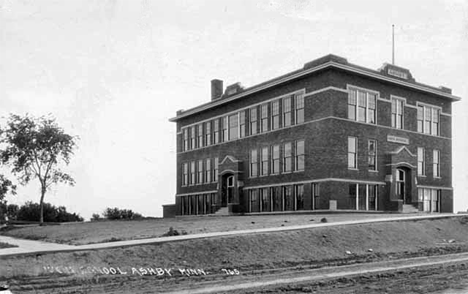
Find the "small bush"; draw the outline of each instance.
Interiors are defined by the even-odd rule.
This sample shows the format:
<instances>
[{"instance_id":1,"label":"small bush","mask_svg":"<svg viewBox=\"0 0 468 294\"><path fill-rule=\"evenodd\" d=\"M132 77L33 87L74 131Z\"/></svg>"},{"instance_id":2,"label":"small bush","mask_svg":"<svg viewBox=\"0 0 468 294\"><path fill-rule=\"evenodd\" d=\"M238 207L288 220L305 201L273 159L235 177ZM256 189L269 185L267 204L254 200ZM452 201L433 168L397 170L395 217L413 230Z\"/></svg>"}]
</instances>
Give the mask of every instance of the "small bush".
<instances>
[{"instance_id":1,"label":"small bush","mask_svg":"<svg viewBox=\"0 0 468 294\"><path fill-rule=\"evenodd\" d=\"M143 217L141 214L133 212L132 210L128 209L120 209L116 207L114 208L107 208L104 210L103 217L109 220L131 220L142 219Z\"/></svg>"},{"instance_id":2,"label":"small bush","mask_svg":"<svg viewBox=\"0 0 468 294\"><path fill-rule=\"evenodd\" d=\"M174 229L172 228L174 227L170 227L169 230L169 231L162 235L163 237L170 236L187 235L187 232L184 230L183 230L179 233L180 232Z\"/></svg>"}]
</instances>

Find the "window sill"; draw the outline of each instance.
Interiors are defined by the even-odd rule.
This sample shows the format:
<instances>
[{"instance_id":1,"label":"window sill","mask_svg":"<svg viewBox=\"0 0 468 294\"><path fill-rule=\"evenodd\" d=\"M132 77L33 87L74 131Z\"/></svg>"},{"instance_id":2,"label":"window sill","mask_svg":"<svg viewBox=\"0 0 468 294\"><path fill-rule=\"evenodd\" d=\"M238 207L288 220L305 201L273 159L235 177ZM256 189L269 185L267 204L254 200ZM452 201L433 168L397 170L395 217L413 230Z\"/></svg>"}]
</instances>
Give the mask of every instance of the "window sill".
<instances>
[{"instance_id":1,"label":"window sill","mask_svg":"<svg viewBox=\"0 0 468 294\"><path fill-rule=\"evenodd\" d=\"M418 175L418 177L425 178L426 178L426 175Z\"/></svg>"},{"instance_id":2,"label":"window sill","mask_svg":"<svg viewBox=\"0 0 468 294\"><path fill-rule=\"evenodd\" d=\"M376 170L367 170L370 172L374 173L378 173L380 171Z\"/></svg>"},{"instance_id":3,"label":"window sill","mask_svg":"<svg viewBox=\"0 0 468 294\"><path fill-rule=\"evenodd\" d=\"M290 174L293 172L291 171L286 171L282 172L282 174Z\"/></svg>"},{"instance_id":4,"label":"window sill","mask_svg":"<svg viewBox=\"0 0 468 294\"><path fill-rule=\"evenodd\" d=\"M358 171L360 170L356 168L352 168L348 167L348 170L354 171Z\"/></svg>"},{"instance_id":5,"label":"window sill","mask_svg":"<svg viewBox=\"0 0 468 294\"><path fill-rule=\"evenodd\" d=\"M434 177L434 179L438 179L439 180L443 178L441 177Z\"/></svg>"},{"instance_id":6,"label":"window sill","mask_svg":"<svg viewBox=\"0 0 468 294\"><path fill-rule=\"evenodd\" d=\"M295 170L297 171L293 171L293 173L297 173L304 172L304 170Z\"/></svg>"}]
</instances>

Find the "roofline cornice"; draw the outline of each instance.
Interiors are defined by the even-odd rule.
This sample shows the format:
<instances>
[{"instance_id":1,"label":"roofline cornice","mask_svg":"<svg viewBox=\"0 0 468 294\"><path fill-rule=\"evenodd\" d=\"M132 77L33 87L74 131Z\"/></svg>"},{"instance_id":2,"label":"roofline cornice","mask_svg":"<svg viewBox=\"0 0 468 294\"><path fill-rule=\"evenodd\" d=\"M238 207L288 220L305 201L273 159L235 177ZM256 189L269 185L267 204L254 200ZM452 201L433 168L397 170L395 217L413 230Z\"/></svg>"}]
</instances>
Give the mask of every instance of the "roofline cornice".
<instances>
[{"instance_id":1,"label":"roofline cornice","mask_svg":"<svg viewBox=\"0 0 468 294\"><path fill-rule=\"evenodd\" d=\"M338 68L347 71L370 77L381 80L404 86L421 91L437 95L451 100L452 102L461 100L461 98L450 94L446 93L421 85L411 83L382 75L376 72L375 73L370 71L339 63L332 61L330 61L320 65L306 70L295 73L259 86L254 86L236 95L226 98L204 104L185 111L178 116L169 119L170 122L175 122L180 119L197 113L229 102L255 93L275 86L307 75L330 67Z\"/></svg>"}]
</instances>

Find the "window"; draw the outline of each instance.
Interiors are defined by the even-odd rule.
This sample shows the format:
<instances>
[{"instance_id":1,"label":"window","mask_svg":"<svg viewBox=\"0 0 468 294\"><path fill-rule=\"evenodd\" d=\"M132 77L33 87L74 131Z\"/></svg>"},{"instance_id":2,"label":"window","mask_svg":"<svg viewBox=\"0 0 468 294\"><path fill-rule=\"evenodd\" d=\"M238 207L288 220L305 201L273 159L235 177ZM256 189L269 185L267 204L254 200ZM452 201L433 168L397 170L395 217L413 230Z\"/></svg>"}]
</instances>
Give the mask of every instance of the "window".
<instances>
[{"instance_id":1,"label":"window","mask_svg":"<svg viewBox=\"0 0 468 294\"><path fill-rule=\"evenodd\" d=\"M271 126L272 130L278 129L280 126L280 121L279 123L280 116L279 105L280 101L278 100L272 102L272 121Z\"/></svg>"},{"instance_id":2,"label":"window","mask_svg":"<svg viewBox=\"0 0 468 294\"><path fill-rule=\"evenodd\" d=\"M295 171L302 171L304 170L305 160L304 140L300 140L302 141L296 141L295 148Z\"/></svg>"},{"instance_id":3,"label":"window","mask_svg":"<svg viewBox=\"0 0 468 294\"><path fill-rule=\"evenodd\" d=\"M423 203L423 211L430 212L439 212L440 210L441 190L439 189L435 189L419 188L418 191L418 200Z\"/></svg>"},{"instance_id":4,"label":"window","mask_svg":"<svg viewBox=\"0 0 468 294\"><path fill-rule=\"evenodd\" d=\"M189 137L188 139L189 135L188 130L186 127L184 130L183 128L183 151L185 151L189 150Z\"/></svg>"},{"instance_id":5,"label":"window","mask_svg":"<svg viewBox=\"0 0 468 294\"><path fill-rule=\"evenodd\" d=\"M249 131L250 129L250 135L253 135L257 133L257 107L254 107L250 109L250 126Z\"/></svg>"},{"instance_id":6,"label":"window","mask_svg":"<svg viewBox=\"0 0 468 294\"><path fill-rule=\"evenodd\" d=\"M282 211L283 209L283 204L281 192L280 187L271 187L270 189L270 193L272 201L272 210L275 211Z\"/></svg>"},{"instance_id":7,"label":"window","mask_svg":"<svg viewBox=\"0 0 468 294\"><path fill-rule=\"evenodd\" d=\"M269 148L267 147L265 147L261 149L261 175L268 175L268 171L269 153Z\"/></svg>"},{"instance_id":8,"label":"window","mask_svg":"<svg viewBox=\"0 0 468 294\"><path fill-rule=\"evenodd\" d=\"M319 198L320 193L319 184L313 184L311 185L312 199L312 205L313 205L312 209L315 210L320 208L320 198Z\"/></svg>"},{"instance_id":9,"label":"window","mask_svg":"<svg viewBox=\"0 0 468 294\"><path fill-rule=\"evenodd\" d=\"M195 142L196 144L195 130L195 126L192 126L190 129L191 133L190 140L190 147L188 148L192 149L195 149L196 147Z\"/></svg>"},{"instance_id":10,"label":"window","mask_svg":"<svg viewBox=\"0 0 468 294\"><path fill-rule=\"evenodd\" d=\"M206 159L205 166L205 174L204 179L206 183L209 183L211 179L211 159Z\"/></svg>"},{"instance_id":11,"label":"window","mask_svg":"<svg viewBox=\"0 0 468 294\"><path fill-rule=\"evenodd\" d=\"M376 171L377 169L377 144L376 140L369 140L368 143L368 166L369 170Z\"/></svg>"},{"instance_id":12,"label":"window","mask_svg":"<svg viewBox=\"0 0 468 294\"><path fill-rule=\"evenodd\" d=\"M283 146L283 172L291 172L292 166L292 148L291 143L285 143Z\"/></svg>"},{"instance_id":13,"label":"window","mask_svg":"<svg viewBox=\"0 0 468 294\"><path fill-rule=\"evenodd\" d=\"M203 124L199 124L198 127L197 145L198 147L202 147L204 146L203 137Z\"/></svg>"},{"instance_id":14,"label":"window","mask_svg":"<svg viewBox=\"0 0 468 294\"><path fill-rule=\"evenodd\" d=\"M188 163L184 163L183 166L183 173L182 182L182 186L184 186L188 185Z\"/></svg>"},{"instance_id":15,"label":"window","mask_svg":"<svg viewBox=\"0 0 468 294\"><path fill-rule=\"evenodd\" d=\"M353 137L348 137L348 168L355 169L357 169L357 138Z\"/></svg>"},{"instance_id":16,"label":"window","mask_svg":"<svg viewBox=\"0 0 468 294\"><path fill-rule=\"evenodd\" d=\"M271 211L270 200L268 193L268 189L267 188L263 188L261 189L260 190L261 207L261 211L263 212L267 212Z\"/></svg>"},{"instance_id":17,"label":"window","mask_svg":"<svg viewBox=\"0 0 468 294\"><path fill-rule=\"evenodd\" d=\"M417 151L418 167L417 165L418 172L418 176L425 176L425 149L421 147L418 147Z\"/></svg>"},{"instance_id":18,"label":"window","mask_svg":"<svg viewBox=\"0 0 468 294\"><path fill-rule=\"evenodd\" d=\"M439 177L441 176L440 171L440 151L438 150L433 150L433 176L438 178Z\"/></svg>"},{"instance_id":19,"label":"window","mask_svg":"<svg viewBox=\"0 0 468 294\"><path fill-rule=\"evenodd\" d=\"M246 131L246 111L244 110L239 113L239 130L240 130L239 134L240 138L241 138L245 137L247 132Z\"/></svg>"},{"instance_id":20,"label":"window","mask_svg":"<svg viewBox=\"0 0 468 294\"><path fill-rule=\"evenodd\" d=\"M261 132L267 132L268 130L268 104L262 104L261 107Z\"/></svg>"},{"instance_id":21,"label":"window","mask_svg":"<svg viewBox=\"0 0 468 294\"><path fill-rule=\"evenodd\" d=\"M220 142L219 129L219 119L215 119L213 122L213 143L216 144Z\"/></svg>"},{"instance_id":22,"label":"window","mask_svg":"<svg viewBox=\"0 0 468 294\"><path fill-rule=\"evenodd\" d=\"M374 124L376 123L376 106L377 94L373 93L369 91L358 89L350 89L348 96L348 118L356 121Z\"/></svg>"},{"instance_id":23,"label":"window","mask_svg":"<svg viewBox=\"0 0 468 294\"><path fill-rule=\"evenodd\" d=\"M189 184L194 185L196 182L196 174L195 165L195 161L192 161L190 164L190 180Z\"/></svg>"},{"instance_id":24,"label":"window","mask_svg":"<svg viewBox=\"0 0 468 294\"><path fill-rule=\"evenodd\" d=\"M212 145L211 144L211 121L209 121L205 123L205 142L206 146Z\"/></svg>"},{"instance_id":25,"label":"window","mask_svg":"<svg viewBox=\"0 0 468 294\"><path fill-rule=\"evenodd\" d=\"M283 99L282 111L283 115L282 114L283 122L283 127L287 127L291 125L291 98L289 97Z\"/></svg>"},{"instance_id":26,"label":"window","mask_svg":"<svg viewBox=\"0 0 468 294\"><path fill-rule=\"evenodd\" d=\"M216 157L215 156L214 161L213 178L213 182L217 182L218 180L218 173L219 163L219 159L220 158Z\"/></svg>"},{"instance_id":27,"label":"window","mask_svg":"<svg viewBox=\"0 0 468 294\"><path fill-rule=\"evenodd\" d=\"M391 113L391 124L393 128L402 129L403 129L403 122L404 104L404 100L402 99L392 98Z\"/></svg>"},{"instance_id":28,"label":"window","mask_svg":"<svg viewBox=\"0 0 468 294\"><path fill-rule=\"evenodd\" d=\"M440 109L424 105L418 105L417 110L417 131L425 134L429 134L437 136L440 134Z\"/></svg>"},{"instance_id":29,"label":"window","mask_svg":"<svg viewBox=\"0 0 468 294\"><path fill-rule=\"evenodd\" d=\"M249 196L250 200L249 207L250 212L259 212L259 205L258 190L256 189L253 189L249 190Z\"/></svg>"},{"instance_id":30,"label":"window","mask_svg":"<svg viewBox=\"0 0 468 294\"><path fill-rule=\"evenodd\" d=\"M303 123L304 121L304 96L301 94L299 94L295 96L295 122L296 124Z\"/></svg>"},{"instance_id":31,"label":"window","mask_svg":"<svg viewBox=\"0 0 468 294\"><path fill-rule=\"evenodd\" d=\"M254 149L252 151L251 149L250 160L250 177L256 177L258 174L258 156L257 151L258 150Z\"/></svg>"},{"instance_id":32,"label":"window","mask_svg":"<svg viewBox=\"0 0 468 294\"><path fill-rule=\"evenodd\" d=\"M357 210L357 184L349 184L348 193L348 205L349 209Z\"/></svg>"},{"instance_id":33,"label":"window","mask_svg":"<svg viewBox=\"0 0 468 294\"><path fill-rule=\"evenodd\" d=\"M237 139L239 134L238 135L239 127L239 123L238 119L239 119L237 112L236 114L232 115L229 116L229 140L233 140Z\"/></svg>"},{"instance_id":34,"label":"window","mask_svg":"<svg viewBox=\"0 0 468 294\"><path fill-rule=\"evenodd\" d=\"M222 118L222 129L221 140L222 142L226 142L228 139L228 117L226 116Z\"/></svg>"},{"instance_id":35,"label":"window","mask_svg":"<svg viewBox=\"0 0 468 294\"><path fill-rule=\"evenodd\" d=\"M203 182L203 173L204 175L203 166L203 160L199 160L198 163L198 169L197 184L202 184Z\"/></svg>"},{"instance_id":36,"label":"window","mask_svg":"<svg viewBox=\"0 0 468 294\"><path fill-rule=\"evenodd\" d=\"M294 186L295 194L296 210L303 210L305 209L304 204L304 185L300 184L302 185L296 185Z\"/></svg>"},{"instance_id":37,"label":"window","mask_svg":"<svg viewBox=\"0 0 468 294\"><path fill-rule=\"evenodd\" d=\"M295 206L294 205L294 199L292 193L292 186L283 186L282 188L284 203L284 210L286 211L290 211L294 210Z\"/></svg>"},{"instance_id":38,"label":"window","mask_svg":"<svg viewBox=\"0 0 468 294\"><path fill-rule=\"evenodd\" d=\"M271 170L272 174L279 174L280 170L280 145L273 145L272 148L272 155L271 166Z\"/></svg>"}]
</instances>

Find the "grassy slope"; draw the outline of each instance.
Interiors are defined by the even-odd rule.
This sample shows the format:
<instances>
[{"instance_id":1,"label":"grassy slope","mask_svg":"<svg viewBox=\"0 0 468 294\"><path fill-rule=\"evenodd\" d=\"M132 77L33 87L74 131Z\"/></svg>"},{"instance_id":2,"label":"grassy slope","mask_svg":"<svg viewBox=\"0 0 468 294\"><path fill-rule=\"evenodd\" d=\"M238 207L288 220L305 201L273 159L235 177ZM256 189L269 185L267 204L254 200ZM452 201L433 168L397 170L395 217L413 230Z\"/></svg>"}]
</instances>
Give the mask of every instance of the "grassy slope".
<instances>
[{"instance_id":1,"label":"grassy slope","mask_svg":"<svg viewBox=\"0 0 468 294\"><path fill-rule=\"evenodd\" d=\"M468 219L445 219L369 224L308 229L299 231L282 232L175 242L105 250L70 253L48 254L24 257L8 257L0 258L0 277L11 277L17 275L37 275L43 273L43 265L64 266L109 266L125 268L141 266L174 268L181 267L212 269L229 267L246 271L256 269L319 264L323 262L343 262L347 259L358 257L364 260L377 259L384 255L397 255L424 253L428 250L443 251L451 247L451 251L468 250ZM443 240L455 239L455 243L444 243ZM353 252L352 257L346 254L347 250ZM373 249L372 253L368 252L369 247Z\"/></svg>"},{"instance_id":2,"label":"grassy slope","mask_svg":"<svg viewBox=\"0 0 468 294\"><path fill-rule=\"evenodd\" d=\"M376 214L360 214L348 213L347 214L287 215L272 215L233 217L200 217L169 219L162 219L135 221L107 221L87 223L78 223L59 225L61 226L26 227L0 232L1 234L14 237L77 245L121 240L140 239L154 237L159 237L166 233L172 227L179 232L184 231L190 234L212 232L285 226L298 225L306 225L320 222L321 218L325 217L331 222L371 218L375 218ZM378 214L378 217L399 217L402 215L396 214Z\"/></svg>"}]
</instances>

